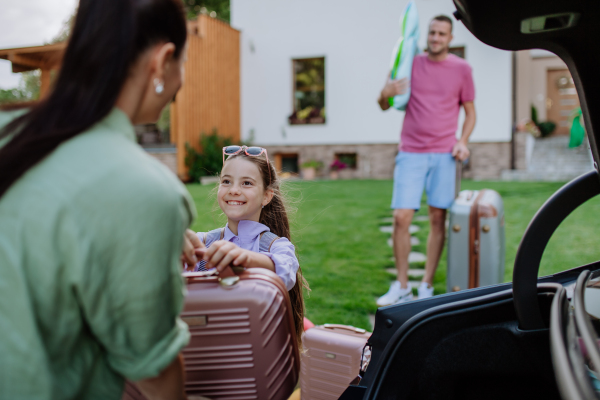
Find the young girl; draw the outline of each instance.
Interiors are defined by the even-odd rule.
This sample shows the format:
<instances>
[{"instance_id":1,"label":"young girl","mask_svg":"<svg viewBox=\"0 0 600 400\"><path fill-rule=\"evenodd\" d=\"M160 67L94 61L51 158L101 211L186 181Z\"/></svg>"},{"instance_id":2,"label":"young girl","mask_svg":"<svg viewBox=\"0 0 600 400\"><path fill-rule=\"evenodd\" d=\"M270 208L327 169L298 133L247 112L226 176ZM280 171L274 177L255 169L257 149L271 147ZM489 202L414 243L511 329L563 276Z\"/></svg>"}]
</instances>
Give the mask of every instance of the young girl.
<instances>
[{"instance_id":1,"label":"young girl","mask_svg":"<svg viewBox=\"0 0 600 400\"><path fill-rule=\"evenodd\" d=\"M197 236L207 246L202 259L196 266L196 270L216 268L220 271L230 264L247 268L265 268L275 272L283 281L289 293L293 312L297 339L299 343L303 329L304 306L302 289L307 286L302 274L293 245L290 241L290 231L288 218L280 190L280 181L275 170L266 157L266 150L258 147L229 146L223 149L224 155L230 156L224 162L220 177L220 183L217 194L218 203L228 220L226 227L206 233L198 231Z\"/></svg>"}]
</instances>

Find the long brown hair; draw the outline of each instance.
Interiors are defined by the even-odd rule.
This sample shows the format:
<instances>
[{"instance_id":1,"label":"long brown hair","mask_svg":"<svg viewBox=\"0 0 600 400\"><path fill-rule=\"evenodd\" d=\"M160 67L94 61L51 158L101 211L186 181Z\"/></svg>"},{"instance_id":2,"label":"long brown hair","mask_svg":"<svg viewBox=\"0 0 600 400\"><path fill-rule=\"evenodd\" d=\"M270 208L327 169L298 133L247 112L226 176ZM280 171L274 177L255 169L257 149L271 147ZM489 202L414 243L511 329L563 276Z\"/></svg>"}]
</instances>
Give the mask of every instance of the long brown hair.
<instances>
[{"instance_id":1,"label":"long brown hair","mask_svg":"<svg viewBox=\"0 0 600 400\"><path fill-rule=\"evenodd\" d=\"M184 48L187 36L186 20L182 0L80 0L72 33L62 61L62 65L53 90L47 98L34 105L29 111L0 130L0 138L12 137L8 143L0 149L0 197L29 169L45 158L62 143L85 131L108 115L113 108L132 66L143 52L152 46L163 41L175 44L175 57L179 57Z\"/></svg>"},{"instance_id":2,"label":"long brown hair","mask_svg":"<svg viewBox=\"0 0 600 400\"><path fill-rule=\"evenodd\" d=\"M286 200L281 190L281 181L272 163L267 163L266 158L253 156L248 156L242 152L228 158L225 162L235 158L243 157L257 166L261 176L265 190L269 189L273 190L273 198L262 210L258 222L270 228L270 231L280 237L284 237L291 241L291 235L288 214L286 208ZM310 290L308 284L304 278L302 272L300 265L296 274L296 282L293 288L289 292L296 333L296 337L299 349L303 349L301 340L304 329L303 324L305 310L303 296L303 289Z\"/></svg>"}]
</instances>

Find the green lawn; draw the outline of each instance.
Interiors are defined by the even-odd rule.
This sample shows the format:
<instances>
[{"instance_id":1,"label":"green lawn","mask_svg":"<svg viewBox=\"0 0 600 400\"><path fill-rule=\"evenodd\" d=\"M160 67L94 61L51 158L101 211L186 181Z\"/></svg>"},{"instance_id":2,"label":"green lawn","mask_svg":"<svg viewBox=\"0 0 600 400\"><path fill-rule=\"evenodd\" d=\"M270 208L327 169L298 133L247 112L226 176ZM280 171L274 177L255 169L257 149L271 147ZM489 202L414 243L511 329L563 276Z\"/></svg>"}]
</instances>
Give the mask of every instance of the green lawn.
<instances>
[{"instance_id":1,"label":"green lawn","mask_svg":"<svg viewBox=\"0 0 600 400\"><path fill-rule=\"evenodd\" d=\"M300 264L312 290L306 299L307 317L316 323L340 323L369 328L368 314L376 311L375 298L386 292L393 276L384 270L393 266L392 250L386 243L389 234L379 232L382 218L391 216L390 204L392 185L391 180L353 180L343 181L287 182L287 189L292 205L297 211L291 215L293 241L298 251ZM600 214L600 197L589 201L566 220L553 237L543 257L540 275L550 274L600 259L600 251L596 243L600 228L595 220ZM506 228L506 264L505 281L512 280L512 267L520 240L530 220L545 200L562 185L558 183L479 182L463 180L462 189L490 188L498 191L504 200ZM187 185L195 201L199 216L191 229L204 231L225 225L225 219L216 204L213 186ZM435 294L445 293L446 255L444 251L434 282ZM424 253L429 222L414 222L422 228L416 235L422 242L412 250ZM424 202L417 215L426 215L426 206ZM421 269L424 265L411 265Z\"/></svg>"}]
</instances>

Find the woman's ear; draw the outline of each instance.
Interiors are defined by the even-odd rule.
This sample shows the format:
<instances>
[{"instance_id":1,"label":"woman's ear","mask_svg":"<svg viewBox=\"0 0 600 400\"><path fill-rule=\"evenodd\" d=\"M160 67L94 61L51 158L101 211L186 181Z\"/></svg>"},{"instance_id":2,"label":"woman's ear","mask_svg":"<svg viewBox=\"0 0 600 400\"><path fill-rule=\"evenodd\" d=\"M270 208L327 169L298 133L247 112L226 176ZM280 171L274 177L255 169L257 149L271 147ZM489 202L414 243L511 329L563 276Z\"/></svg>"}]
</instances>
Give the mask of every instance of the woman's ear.
<instances>
[{"instance_id":1,"label":"woman's ear","mask_svg":"<svg viewBox=\"0 0 600 400\"><path fill-rule=\"evenodd\" d=\"M265 192L262 204L264 206L268 205L272 200L274 195L274 193L273 189L267 189Z\"/></svg>"},{"instance_id":2,"label":"woman's ear","mask_svg":"<svg viewBox=\"0 0 600 400\"><path fill-rule=\"evenodd\" d=\"M174 44L169 42L157 45L153 55L151 64L152 68L151 75L154 86L161 85L164 87L165 82L168 77L170 65L176 49ZM156 92L159 94L162 90Z\"/></svg>"}]
</instances>

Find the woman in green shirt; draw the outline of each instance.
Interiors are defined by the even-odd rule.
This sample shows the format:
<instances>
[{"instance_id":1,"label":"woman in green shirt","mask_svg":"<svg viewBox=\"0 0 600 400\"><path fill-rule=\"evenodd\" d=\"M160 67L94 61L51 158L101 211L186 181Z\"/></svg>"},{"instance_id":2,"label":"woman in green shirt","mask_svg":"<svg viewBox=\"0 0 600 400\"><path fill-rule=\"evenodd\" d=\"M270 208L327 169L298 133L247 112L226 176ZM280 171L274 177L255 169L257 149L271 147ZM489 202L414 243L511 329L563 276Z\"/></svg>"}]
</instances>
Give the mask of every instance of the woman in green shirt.
<instances>
[{"instance_id":1,"label":"woman in green shirt","mask_svg":"<svg viewBox=\"0 0 600 400\"><path fill-rule=\"evenodd\" d=\"M136 143L132 124L154 122L181 85L187 31L181 0L81 0L60 72L50 95L28 110L0 114L0 332L0 399L120 399L125 378L136 382L149 399L185 399L180 351L189 341L188 327L178 318L184 300L180 258L186 229L196 213L187 191L171 172L147 155Z\"/></svg>"}]
</instances>

